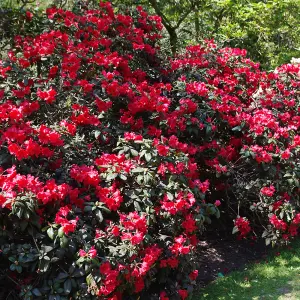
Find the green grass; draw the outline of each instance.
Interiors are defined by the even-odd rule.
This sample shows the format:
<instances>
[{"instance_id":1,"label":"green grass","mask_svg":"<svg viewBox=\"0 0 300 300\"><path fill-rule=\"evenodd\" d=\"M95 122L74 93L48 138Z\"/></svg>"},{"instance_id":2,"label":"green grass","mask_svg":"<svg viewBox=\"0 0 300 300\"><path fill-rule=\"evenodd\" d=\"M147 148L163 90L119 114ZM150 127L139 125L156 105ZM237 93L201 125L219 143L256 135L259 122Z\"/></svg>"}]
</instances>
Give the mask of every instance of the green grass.
<instances>
[{"instance_id":1,"label":"green grass","mask_svg":"<svg viewBox=\"0 0 300 300\"><path fill-rule=\"evenodd\" d=\"M247 266L243 271L238 271L230 273L229 275L218 279L200 291L192 297L192 300L253 300L263 299L282 300L288 299L291 300L296 300L300 299L300 241L298 240L291 245L291 249L278 249L273 251L267 259L257 264Z\"/></svg>"}]
</instances>

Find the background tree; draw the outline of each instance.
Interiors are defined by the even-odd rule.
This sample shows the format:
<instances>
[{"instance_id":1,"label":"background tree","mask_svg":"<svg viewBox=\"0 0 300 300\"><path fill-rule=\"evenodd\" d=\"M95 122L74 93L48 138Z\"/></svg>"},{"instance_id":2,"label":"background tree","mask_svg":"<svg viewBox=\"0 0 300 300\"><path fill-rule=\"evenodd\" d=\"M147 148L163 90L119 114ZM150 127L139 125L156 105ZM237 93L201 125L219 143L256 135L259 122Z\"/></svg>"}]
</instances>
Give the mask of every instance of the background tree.
<instances>
[{"instance_id":1,"label":"background tree","mask_svg":"<svg viewBox=\"0 0 300 300\"><path fill-rule=\"evenodd\" d=\"M264 68L273 68L283 63L289 62L293 56L300 57L300 1L290 0L283 1L279 0L269 1L234 1L222 0L220 1L215 1L215 8L219 8L222 13L221 17L217 22L213 31L213 35L218 41L222 41L225 45L247 49L250 57L255 60L260 62Z\"/></svg>"},{"instance_id":2,"label":"background tree","mask_svg":"<svg viewBox=\"0 0 300 300\"><path fill-rule=\"evenodd\" d=\"M170 43L172 53L174 54L188 44L201 42L201 40L213 38L218 42L224 46L238 47L247 49L250 57L255 60L260 62L264 68L273 68L278 65L290 61L292 57L296 57L300 56L300 23L299 19L300 11L300 2L296 0L285 0L264 1L252 0L248 1L242 0L186 0L182 1L164 0L148 0L126 1L114 0L114 4L124 8L133 5L142 5L158 15L161 16L165 31Z\"/></svg>"}]
</instances>

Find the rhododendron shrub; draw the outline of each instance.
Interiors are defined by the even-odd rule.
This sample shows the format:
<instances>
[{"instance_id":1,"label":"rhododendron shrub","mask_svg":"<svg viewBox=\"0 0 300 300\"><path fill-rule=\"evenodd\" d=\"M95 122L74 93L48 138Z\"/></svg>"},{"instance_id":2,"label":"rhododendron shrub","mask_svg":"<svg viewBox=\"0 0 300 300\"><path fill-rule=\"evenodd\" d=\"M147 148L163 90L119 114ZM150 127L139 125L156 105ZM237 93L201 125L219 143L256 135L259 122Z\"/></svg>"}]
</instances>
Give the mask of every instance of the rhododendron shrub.
<instances>
[{"instance_id":1,"label":"rhododendron shrub","mask_svg":"<svg viewBox=\"0 0 300 300\"><path fill-rule=\"evenodd\" d=\"M0 72L1 124L1 174L0 178L1 232L1 267L8 272L9 280L25 299L49 297L54 299L82 298L119 299L131 296L142 297L184 297L191 289L197 274L195 256L199 233L210 218L219 216L217 205L204 201L210 182L199 180L198 166L189 154L194 152L194 148L176 140L175 136L169 138L162 136L162 131L154 126L154 119L168 111L171 101L165 94L173 87L162 80L164 76L156 42L162 27L158 17L149 15L139 7L131 15L115 14L109 3L100 3L100 8L86 10L76 13L54 8L48 8L43 33L35 36L16 36L12 50L8 54L9 59L1 62Z\"/></svg>"},{"instance_id":2,"label":"rhododendron shrub","mask_svg":"<svg viewBox=\"0 0 300 300\"><path fill-rule=\"evenodd\" d=\"M246 51L238 49L218 49L214 44L208 45L209 48L196 46L187 48L187 53L173 61L172 67L177 75L177 89L173 99L178 101L178 107L166 118L177 132L178 138L187 139L193 143L197 150L195 157L200 173L211 181L210 198L217 199L222 197L229 216L234 210L238 215L234 222L233 234L239 232L239 237L246 237L254 228L254 234L265 236L267 244L287 240L296 235L299 229L299 174L298 169L299 135L300 65L284 65L269 73L261 72L258 65L245 58ZM167 131L173 130L168 126Z\"/></svg>"},{"instance_id":3,"label":"rhododendron shrub","mask_svg":"<svg viewBox=\"0 0 300 300\"><path fill-rule=\"evenodd\" d=\"M299 132L300 66L292 65L284 65L276 69L272 74L261 74L260 87L254 98L250 113L245 115L247 127L240 129L242 133L247 135L249 141L244 143L241 152L241 156L250 170L250 165L259 171L257 176L249 178L243 192L243 197L253 200L251 210L256 215L265 220L267 224L263 235L268 243L280 240L286 240L297 235L299 226L299 209L300 205L299 192Z\"/></svg>"},{"instance_id":4,"label":"rhododendron shrub","mask_svg":"<svg viewBox=\"0 0 300 300\"><path fill-rule=\"evenodd\" d=\"M258 65L247 59L245 50L225 48L220 50L211 40L202 46L192 46L182 55L170 60L165 60L157 45L162 27L159 17L149 15L140 7L126 14L116 13L109 3L101 3L99 8L85 8L76 12L53 8L48 8L42 34L16 36L7 60L0 62L1 175L0 180L1 267L8 275L7 279L23 298L80 299L185 299L192 289L198 274L196 252L200 235L223 211L222 218L230 218L230 228L242 238L255 234L265 236L268 242L288 239L297 234L300 222L298 188L299 115L299 66L286 65L269 74L261 72ZM28 22L34 21L34 15Z\"/></svg>"}]
</instances>

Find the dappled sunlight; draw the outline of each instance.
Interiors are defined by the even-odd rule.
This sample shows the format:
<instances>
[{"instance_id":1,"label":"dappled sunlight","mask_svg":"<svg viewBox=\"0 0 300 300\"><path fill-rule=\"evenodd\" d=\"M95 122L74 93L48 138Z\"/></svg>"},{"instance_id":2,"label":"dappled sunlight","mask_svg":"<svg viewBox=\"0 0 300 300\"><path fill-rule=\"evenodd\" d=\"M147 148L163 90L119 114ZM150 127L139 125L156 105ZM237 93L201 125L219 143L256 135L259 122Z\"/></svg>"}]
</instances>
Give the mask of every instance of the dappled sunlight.
<instances>
[{"instance_id":1,"label":"dappled sunlight","mask_svg":"<svg viewBox=\"0 0 300 300\"><path fill-rule=\"evenodd\" d=\"M287 300L285 299L294 300L300 299L300 265L299 267L300 249L295 246L299 246L300 242L294 243L296 252L292 253L290 250L285 250L278 256L274 256L268 259L268 263L264 262L247 267L246 270L239 272L237 271L232 273L227 277L220 279L213 283L203 290L205 292L200 296L194 296L193 300L207 299L208 300L242 300L258 300L262 299Z\"/></svg>"}]
</instances>

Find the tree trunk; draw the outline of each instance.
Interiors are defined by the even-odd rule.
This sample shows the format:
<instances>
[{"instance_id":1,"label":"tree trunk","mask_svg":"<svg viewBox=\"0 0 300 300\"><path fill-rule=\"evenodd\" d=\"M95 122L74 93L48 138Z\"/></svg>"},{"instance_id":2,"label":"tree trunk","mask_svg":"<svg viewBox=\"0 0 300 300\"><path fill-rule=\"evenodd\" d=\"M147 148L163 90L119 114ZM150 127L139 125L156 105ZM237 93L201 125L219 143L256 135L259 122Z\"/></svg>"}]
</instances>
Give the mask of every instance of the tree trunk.
<instances>
[{"instance_id":1,"label":"tree trunk","mask_svg":"<svg viewBox=\"0 0 300 300\"><path fill-rule=\"evenodd\" d=\"M171 50L172 54L175 55L177 51L178 35L177 37L176 29L172 28L167 28L167 30L169 34L169 38Z\"/></svg>"},{"instance_id":2,"label":"tree trunk","mask_svg":"<svg viewBox=\"0 0 300 300\"><path fill-rule=\"evenodd\" d=\"M194 19L195 27L195 38L198 43L199 43L200 33L200 28L199 15L199 11L197 11L199 10L195 11Z\"/></svg>"}]
</instances>

